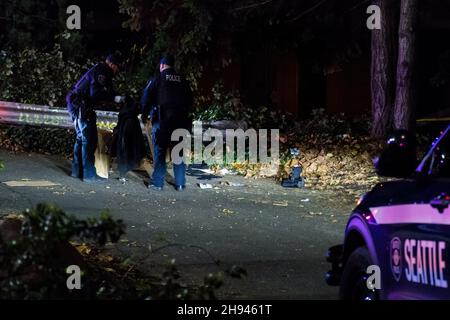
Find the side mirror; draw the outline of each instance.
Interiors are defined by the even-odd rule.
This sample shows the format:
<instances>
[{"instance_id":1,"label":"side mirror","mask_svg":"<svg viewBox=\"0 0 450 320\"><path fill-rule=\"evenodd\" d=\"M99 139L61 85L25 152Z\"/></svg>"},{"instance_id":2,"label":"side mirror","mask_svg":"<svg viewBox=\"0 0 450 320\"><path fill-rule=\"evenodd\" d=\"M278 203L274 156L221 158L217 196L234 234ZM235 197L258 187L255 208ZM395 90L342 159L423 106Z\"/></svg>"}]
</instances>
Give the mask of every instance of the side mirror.
<instances>
[{"instance_id":1,"label":"side mirror","mask_svg":"<svg viewBox=\"0 0 450 320\"><path fill-rule=\"evenodd\" d=\"M380 156L374 161L375 169L379 176L402 178L410 177L415 171L417 165L416 144L415 137L405 130L397 130L388 138L386 145Z\"/></svg>"}]
</instances>

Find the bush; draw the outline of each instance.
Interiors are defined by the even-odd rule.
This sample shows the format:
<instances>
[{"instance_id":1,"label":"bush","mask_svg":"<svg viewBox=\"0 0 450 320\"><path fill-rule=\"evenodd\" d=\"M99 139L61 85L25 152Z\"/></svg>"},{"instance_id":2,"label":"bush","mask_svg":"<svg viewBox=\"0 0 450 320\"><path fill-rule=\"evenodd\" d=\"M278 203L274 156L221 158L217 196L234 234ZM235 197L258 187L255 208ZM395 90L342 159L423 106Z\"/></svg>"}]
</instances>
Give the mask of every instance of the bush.
<instances>
[{"instance_id":1,"label":"bush","mask_svg":"<svg viewBox=\"0 0 450 320\"><path fill-rule=\"evenodd\" d=\"M343 113L335 114L327 114L324 109L315 109L309 118L297 122L295 128L293 128L296 134L296 138L304 138L306 139L312 135L315 137L326 140L333 139L344 139L348 136L357 137L366 137L370 136L371 119L370 114L366 114L355 116L350 116Z\"/></svg>"},{"instance_id":2,"label":"bush","mask_svg":"<svg viewBox=\"0 0 450 320\"><path fill-rule=\"evenodd\" d=\"M84 63L78 63L65 57L59 45L55 45L55 47L49 52L33 49L28 49L18 52L7 50L0 50L0 97L2 100L33 104L46 105L64 108L66 105L65 98L68 92L85 72L94 65L94 61L90 59L86 59ZM143 79L139 74L126 73L122 73L114 80L117 93L129 95L134 98L139 98L139 97L147 79ZM96 59L95 61L100 61L103 59Z\"/></svg>"},{"instance_id":3,"label":"bush","mask_svg":"<svg viewBox=\"0 0 450 320\"><path fill-rule=\"evenodd\" d=\"M179 300L194 299L216 299L216 292L224 283L225 277L239 279L247 275L246 270L233 265L224 271L208 274L199 286L185 285L175 264L175 260L171 260L162 274L158 277L144 274L136 269L148 256L141 261L133 261L129 257L125 260L104 254L105 244L117 242L125 232L125 226L121 220L113 220L106 211L101 214L99 219L93 218L81 220L67 214L53 205L39 204L36 208L23 212L21 216L10 216L0 219L0 299L155 299L175 299ZM82 271L81 290L68 291L66 268L70 265L78 265ZM214 260L216 266L221 266L220 261ZM168 246L164 246L156 250L161 250ZM78 239L81 243L73 241Z\"/></svg>"},{"instance_id":4,"label":"bush","mask_svg":"<svg viewBox=\"0 0 450 320\"><path fill-rule=\"evenodd\" d=\"M32 152L56 155L62 155L66 157L70 157L73 151L74 136L74 131L70 129L57 128L53 127L21 126L0 125L0 147L9 150L16 152Z\"/></svg>"},{"instance_id":5,"label":"bush","mask_svg":"<svg viewBox=\"0 0 450 320\"><path fill-rule=\"evenodd\" d=\"M90 240L102 247L107 241L117 242L124 233L125 226L121 220L113 220L107 212L103 212L99 219L90 218L86 220L80 220L72 216L68 216L61 210L51 205L39 204L36 208L23 212L17 230L19 234L14 235L15 228L11 227L0 236L0 299L30 299L69 298L77 294L68 290L66 283L67 277L66 268L75 261L80 264L84 261L77 258L76 251L68 242L73 239ZM98 288L98 283L92 282L91 277L83 277L83 290L79 294L85 294L89 297L95 297ZM8 238L4 235L9 233ZM17 218L13 221L17 223Z\"/></svg>"},{"instance_id":6,"label":"bush","mask_svg":"<svg viewBox=\"0 0 450 320\"><path fill-rule=\"evenodd\" d=\"M82 71L89 67L89 63L81 65L72 61L64 60L62 51L57 44L52 51L48 52L39 51L34 49L26 49L17 53L6 50L0 51L0 96L4 100L24 103L65 106L65 97L68 91L74 84L80 76Z\"/></svg>"},{"instance_id":7,"label":"bush","mask_svg":"<svg viewBox=\"0 0 450 320\"><path fill-rule=\"evenodd\" d=\"M265 106L256 106L246 105L242 103L239 93L236 91L227 92L220 82L213 87L209 96L197 97L196 103L197 107L194 113L194 119L204 121L227 120L242 120L247 122L251 128L277 128L283 131L289 129L293 124L292 117L279 111L274 108Z\"/></svg>"}]
</instances>

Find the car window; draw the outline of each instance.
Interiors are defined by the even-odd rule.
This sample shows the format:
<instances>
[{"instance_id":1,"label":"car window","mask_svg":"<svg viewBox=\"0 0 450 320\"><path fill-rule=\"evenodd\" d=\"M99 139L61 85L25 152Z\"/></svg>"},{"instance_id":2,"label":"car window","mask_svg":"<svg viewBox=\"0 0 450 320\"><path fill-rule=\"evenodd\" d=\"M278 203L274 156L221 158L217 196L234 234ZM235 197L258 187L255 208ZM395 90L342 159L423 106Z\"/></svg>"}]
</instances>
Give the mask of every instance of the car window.
<instances>
[{"instance_id":1,"label":"car window","mask_svg":"<svg viewBox=\"0 0 450 320\"><path fill-rule=\"evenodd\" d=\"M450 135L448 132L439 143L432 155L428 160L426 168L428 168L430 174L434 176L441 177L445 177L450 178Z\"/></svg>"}]
</instances>

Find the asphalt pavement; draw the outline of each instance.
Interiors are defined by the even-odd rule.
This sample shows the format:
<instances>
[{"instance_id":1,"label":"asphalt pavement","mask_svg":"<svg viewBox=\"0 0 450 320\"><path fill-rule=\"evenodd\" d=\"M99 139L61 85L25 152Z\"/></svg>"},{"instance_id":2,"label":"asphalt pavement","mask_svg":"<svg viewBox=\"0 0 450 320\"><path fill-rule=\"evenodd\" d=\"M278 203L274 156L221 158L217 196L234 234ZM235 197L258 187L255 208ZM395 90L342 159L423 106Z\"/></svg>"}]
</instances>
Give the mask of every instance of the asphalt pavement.
<instances>
[{"instance_id":1,"label":"asphalt pavement","mask_svg":"<svg viewBox=\"0 0 450 320\"><path fill-rule=\"evenodd\" d=\"M187 283L199 283L207 273L218 271L232 265L237 265L247 270L248 276L240 280L227 280L226 284L219 292L219 298L244 299L337 299L337 288L328 287L323 280L328 267L324 257L327 248L342 241L347 218L354 205L354 197L340 192L282 188L275 180L265 179L254 180L232 175L214 175L195 169L189 170L187 189L183 192L177 192L168 184L162 192L147 190L148 172L133 172L126 183L122 184L113 173L106 185L89 185L69 176L70 161L60 157L35 154L15 154L0 150L0 158L5 162L5 170L0 172L0 214L18 213L41 202L52 202L68 212L81 218L96 216L105 209L109 209L114 218L123 219L127 226L127 235L120 245L127 249L126 253L138 257L145 257L138 267L150 273L161 271L168 259L174 259ZM37 186L33 182L44 180L55 185ZM208 183L214 188L201 190L199 183ZM220 260L221 266L215 265L213 260Z\"/></svg>"}]
</instances>

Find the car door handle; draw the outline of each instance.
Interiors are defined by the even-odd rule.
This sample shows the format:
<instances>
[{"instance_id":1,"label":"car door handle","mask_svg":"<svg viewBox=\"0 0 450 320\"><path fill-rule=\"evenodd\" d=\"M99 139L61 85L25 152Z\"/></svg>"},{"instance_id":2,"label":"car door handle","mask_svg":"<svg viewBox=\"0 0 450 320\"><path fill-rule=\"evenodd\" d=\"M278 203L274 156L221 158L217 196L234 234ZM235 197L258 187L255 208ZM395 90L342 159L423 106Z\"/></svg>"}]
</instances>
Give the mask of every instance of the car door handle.
<instances>
[{"instance_id":1,"label":"car door handle","mask_svg":"<svg viewBox=\"0 0 450 320\"><path fill-rule=\"evenodd\" d=\"M450 201L450 196L445 193L443 193L441 194L432 200L431 200L430 204L433 208L437 209L439 213L443 213L445 209L446 209L449 207Z\"/></svg>"}]
</instances>

